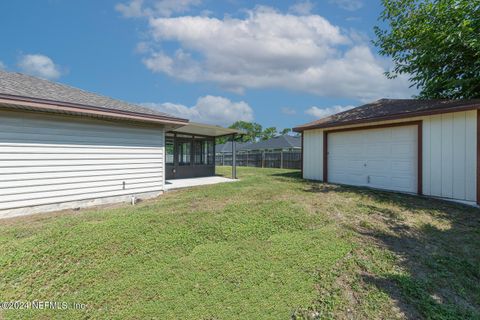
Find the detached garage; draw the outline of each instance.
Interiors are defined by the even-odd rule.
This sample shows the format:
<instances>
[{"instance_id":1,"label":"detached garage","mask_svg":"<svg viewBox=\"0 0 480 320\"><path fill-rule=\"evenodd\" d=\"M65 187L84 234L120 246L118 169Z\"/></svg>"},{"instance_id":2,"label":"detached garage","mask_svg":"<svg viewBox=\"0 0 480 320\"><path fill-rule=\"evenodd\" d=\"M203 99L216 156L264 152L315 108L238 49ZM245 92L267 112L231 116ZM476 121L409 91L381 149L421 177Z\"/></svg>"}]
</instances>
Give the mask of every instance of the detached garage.
<instances>
[{"instance_id":1,"label":"detached garage","mask_svg":"<svg viewBox=\"0 0 480 320\"><path fill-rule=\"evenodd\" d=\"M303 178L341 184L370 187L387 190L431 196L475 204L479 202L478 189L478 151L477 138L479 131L477 125L479 101L413 100L399 100L384 99L296 127L294 130L302 133L303 149Z\"/></svg>"}]
</instances>

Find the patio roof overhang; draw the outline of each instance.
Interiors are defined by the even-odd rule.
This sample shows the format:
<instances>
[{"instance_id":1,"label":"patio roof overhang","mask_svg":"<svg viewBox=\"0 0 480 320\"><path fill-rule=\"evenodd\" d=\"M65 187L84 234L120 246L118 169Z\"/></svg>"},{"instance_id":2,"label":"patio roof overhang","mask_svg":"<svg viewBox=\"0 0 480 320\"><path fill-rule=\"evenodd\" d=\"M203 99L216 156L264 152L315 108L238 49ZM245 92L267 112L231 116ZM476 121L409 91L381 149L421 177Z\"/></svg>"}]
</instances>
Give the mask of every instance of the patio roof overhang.
<instances>
[{"instance_id":1,"label":"patio roof overhang","mask_svg":"<svg viewBox=\"0 0 480 320\"><path fill-rule=\"evenodd\" d=\"M189 123L183 126L174 129L169 132L200 136L217 137L235 135L239 135L244 134L240 131L235 129L224 128L219 126L197 123L193 122L189 122Z\"/></svg>"},{"instance_id":2,"label":"patio roof overhang","mask_svg":"<svg viewBox=\"0 0 480 320\"><path fill-rule=\"evenodd\" d=\"M196 174L198 175L199 168L202 170L209 170L213 169L212 175L214 175L215 165L215 138L219 137L230 136L233 142L235 140L235 136L243 136L245 133L239 130L221 127L221 126L210 125L192 122L189 123L182 126L167 128L167 133L173 134L173 140L170 140L170 145L173 145L173 152L174 156L173 167L173 172L176 178L180 173L180 171L192 175L192 170L197 170ZM212 142L213 150L213 162L205 165L196 165L191 161L197 156L192 153L202 150L202 148L198 149L193 147L195 140L200 138ZM235 141L232 145L232 178L236 180L236 152ZM183 150L180 152L189 152L190 156L187 161L191 165L178 165L178 159L184 159L179 156L179 150ZM179 148L176 143L188 144L186 149L183 147ZM190 143L186 139L183 135L190 136ZM197 142L202 143L202 141Z\"/></svg>"}]
</instances>

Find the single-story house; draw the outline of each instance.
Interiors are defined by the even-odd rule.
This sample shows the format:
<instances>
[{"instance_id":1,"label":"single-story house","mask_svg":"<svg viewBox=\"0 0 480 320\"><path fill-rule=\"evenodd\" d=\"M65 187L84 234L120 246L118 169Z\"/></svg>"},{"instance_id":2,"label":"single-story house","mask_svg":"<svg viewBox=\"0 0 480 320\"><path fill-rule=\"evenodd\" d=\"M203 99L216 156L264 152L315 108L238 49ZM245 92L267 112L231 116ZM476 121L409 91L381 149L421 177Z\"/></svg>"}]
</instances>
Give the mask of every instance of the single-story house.
<instances>
[{"instance_id":1,"label":"single-story house","mask_svg":"<svg viewBox=\"0 0 480 320\"><path fill-rule=\"evenodd\" d=\"M217 144L215 147L215 153L216 155L225 154L231 154L233 149L232 148L232 141L228 141L225 143L221 144ZM246 143L239 142L235 142L235 148L237 151L243 147Z\"/></svg>"},{"instance_id":2,"label":"single-story house","mask_svg":"<svg viewBox=\"0 0 480 320\"><path fill-rule=\"evenodd\" d=\"M132 197L144 198L157 196L165 190L165 179L211 176L215 174L215 137L237 135L236 130L195 123L151 109L102 96L64 85L18 73L0 71L0 217L10 216L131 200Z\"/></svg>"},{"instance_id":3,"label":"single-story house","mask_svg":"<svg viewBox=\"0 0 480 320\"><path fill-rule=\"evenodd\" d=\"M300 136L280 135L266 140L253 143L246 144L237 149L241 152L278 152L285 151L283 152L300 151L301 149L301 140Z\"/></svg>"},{"instance_id":4,"label":"single-story house","mask_svg":"<svg viewBox=\"0 0 480 320\"><path fill-rule=\"evenodd\" d=\"M263 141L246 143L242 143L236 142L236 149L237 153L256 152L278 152L285 151L283 152L301 151L301 140L300 136L280 135ZM227 143L217 145L215 153L218 155L225 154L232 154L232 141L225 142Z\"/></svg>"},{"instance_id":5,"label":"single-story house","mask_svg":"<svg viewBox=\"0 0 480 320\"><path fill-rule=\"evenodd\" d=\"M475 205L480 202L480 112L480 100L445 100L381 99L381 100L296 127L294 131L301 133L303 149L303 178L333 183L368 187L449 199Z\"/></svg>"}]
</instances>

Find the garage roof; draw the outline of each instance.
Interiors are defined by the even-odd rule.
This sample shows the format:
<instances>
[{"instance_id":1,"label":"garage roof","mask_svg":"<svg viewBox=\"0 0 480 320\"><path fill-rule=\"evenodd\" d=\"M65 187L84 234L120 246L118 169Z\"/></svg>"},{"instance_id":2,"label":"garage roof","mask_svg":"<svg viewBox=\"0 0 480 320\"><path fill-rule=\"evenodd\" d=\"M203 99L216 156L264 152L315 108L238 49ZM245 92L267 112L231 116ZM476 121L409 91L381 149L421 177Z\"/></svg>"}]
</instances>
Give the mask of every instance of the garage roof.
<instances>
[{"instance_id":1,"label":"garage roof","mask_svg":"<svg viewBox=\"0 0 480 320\"><path fill-rule=\"evenodd\" d=\"M105 116L109 113L113 115L122 115L122 118L129 118L139 120L173 123L178 124L185 124L189 120L176 117L170 115L159 111L89 92L66 85L49 81L20 73L8 72L0 70L0 102L2 105L21 106L28 106L33 109L37 108L46 111L63 111L93 114Z\"/></svg>"},{"instance_id":2,"label":"garage roof","mask_svg":"<svg viewBox=\"0 0 480 320\"><path fill-rule=\"evenodd\" d=\"M303 125L298 126L293 130L299 132L310 129L335 127L345 125L364 123L376 121L389 120L419 116L469 110L480 108L480 99L472 100L430 100L408 99L382 99L377 101L357 107L353 109L332 115Z\"/></svg>"}]
</instances>

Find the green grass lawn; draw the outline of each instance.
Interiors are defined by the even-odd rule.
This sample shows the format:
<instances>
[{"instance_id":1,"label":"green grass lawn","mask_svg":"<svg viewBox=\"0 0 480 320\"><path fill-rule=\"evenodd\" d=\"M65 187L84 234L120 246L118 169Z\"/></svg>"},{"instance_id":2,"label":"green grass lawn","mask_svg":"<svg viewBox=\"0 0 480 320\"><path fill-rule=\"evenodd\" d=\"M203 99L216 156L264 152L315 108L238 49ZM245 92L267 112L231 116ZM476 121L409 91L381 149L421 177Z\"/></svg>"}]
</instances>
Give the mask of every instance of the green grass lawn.
<instances>
[{"instance_id":1,"label":"green grass lawn","mask_svg":"<svg viewBox=\"0 0 480 320\"><path fill-rule=\"evenodd\" d=\"M285 170L240 168L238 173L241 181L170 192L158 198L132 206L127 205L98 209L40 215L0 221L0 301L35 300L85 303L85 310L0 310L0 318L11 319L93 318L108 319L351 319L439 319L480 318L480 210L442 201L350 187L342 187L300 180L299 172ZM228 174L228 168L219 168L218 172Z\"/></svg>"}]
</instances>

